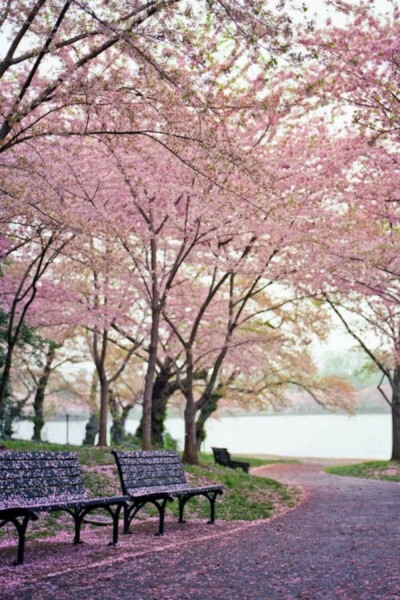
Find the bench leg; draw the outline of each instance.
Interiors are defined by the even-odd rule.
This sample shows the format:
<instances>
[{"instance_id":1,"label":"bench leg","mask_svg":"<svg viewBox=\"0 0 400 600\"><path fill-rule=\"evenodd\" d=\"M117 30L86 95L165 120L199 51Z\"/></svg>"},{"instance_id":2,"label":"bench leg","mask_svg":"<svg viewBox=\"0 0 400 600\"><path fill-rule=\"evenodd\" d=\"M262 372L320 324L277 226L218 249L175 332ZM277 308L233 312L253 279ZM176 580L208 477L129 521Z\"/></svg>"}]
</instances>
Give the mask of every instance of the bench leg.
<instances>
[{"instance_id":1,"label":"bench leg","mask_svg":"<svg viewBox=\"0 0 400 600\"><path fill-rule=\"evenodd\" d=\"M75 530L73 544L82 544L83 542L80 536L82 523L87 514L89 514L92 510L96 510L100 508L105 509L110 515L112 519L113 532L112 533L112 541L107 545L114 546L118 544L118 529L120 512L122 508L122 504L118 504L114 511L110 505L104 505L84 508L66 509L69 514L74 518Z\"/></svg>"},{"instance_id":2,"label":"bench leg","mask_svg":"<svg viewBox=\"0 0 400 600\"><path fill-rule=\"evenodd\" d=\"M67 513L71 515L74 521L74 534L73 543L74 545L83 544L80 536L81 530L81 525L84 518L88 512L87 510L83 510L77 507L73 508L68 508L64 509Z\"/></svg>"},{"instance_id":3,"label":"bench leg","mask_svg":"<svg viewBox=\"0 0 400 600\"><path fill-rule=\"evenodd\" d=\"M205 496L208 500L210 504L210 519L207 524L213 524L215 521L215 503L217 495L221 492L216 491L214 492L204 492L199 494ZM183 518L184 508L187 501L192 497L197 494L183 494L178 497L179 503L179 523L183 523L185 522Z\"/></svg>"},{"instance_id":4,"label":"bench leg","mask_svg":"<svg viewBox=\"0 0 400 600\"><path fill-rule=\"evenodd\" d=\"M122 508L122 505L117 505L117 506L114 512L109 506L109 511L112 517L113 521L113 533L112 542L109 543L109 546L116 546L118 542L118 532L119 518L120 512Z\"/></svg>"},{"instance_id":5,"label":"bench leg","mask_svg":"<svg viewBox=\"0 0 400 600\"><path fill-rule=\"evenodd\" d=\"M123 532L124 534L128 534L130 533L129 528L130 524L129 515L129 508L127 504L124 505L123 520Z\"/></svg>"},{"instance_id":6,"label":"bench leg","mask_svg":"<svg viewBox=\"0 0 400 600\"><path fill-rule=\"evenodd\" d=\"M184 495L182 495L178 497L179 505L179 517L178 522L181 523L185 523L185 521L183 517L184 513L184 508L187 501L189 500L190 496Z\"/></svg>"},{"instance_id":7,"label":"bench leg","mask_svg":"<svg viewBox=\"0 0 400 600\"><path fill-rule=\"evenodd\" d=\"M159 529L157 533L155 535L159 536L163 536L164 534L165 509L168 498L165 498L160 501L156 500L152 502L157 508L159 512Z\"/></svg>"},{"instance_id":8,"label":"bench leg","mask_svg":"<svg viewBox=\"0 0 400 600\"><path fill-rule=\"evenodd\" d=\"M10 519L9 522L12 522L16 528L18 535L18 543L17 558L13 565L18 565L23 564L24 560L25 538L26 530L30 519L35 520L39 517L28 514L23 517L21 522L16 518Z\"/></svg>"},{"instance_id":9,"label":"bench leg","mask_svg":"<svg viewBox=\"0 0 400 600\"><path fill-rule=\"evenodd\" d=\"M129 529L131 522L138 512L146 503L144 500L139 502L134 502L129 506L126 502L124 505L124 513L123 518L124 522L123 531L124 534L129 534L131 533Z\"/></svg>"},{"instance_id":10,"label":"bench leg","mask_svg":"<svg viewBox=\"0 0 400 600\"><path fill-rule=\"evenodd\" d=\"M79 511L78 509L74 509L73 511L67 511L73 516L74 522L75 527L74 534L73 544L78 545L83 543L80 536L81 530L81 525L84 517L86 513L84 512Z\"/></svg>"},{"instance_id":11,"label":"bench leg","mask_svg":"<svg viewBox=\"0 0 400 600\"><path fill-rule=\"evenodd\" d=\"M207 524L214 524L215 520L215 503L218 492L211 492L205 494L210 503L210 519Z\"/></svg>"},{"instance_id":12,"label":"bench leg","mask_svg":"<svg viewBox=\"0 0 400 600\"><path fill-rule=\"evenodd\" d=\"M159 513L159 527L158 532L154 535L162 536L164 532L165 508L168 501L172 501L172 497L166 497L159 500L157 499L152 499L134 502L131 506L124 505L124 526L123 533L128 534L130 533L129 529L131 521L138 512L145 504L150 503L154 505L157 509Z\"/></svg>"}]
</instances>

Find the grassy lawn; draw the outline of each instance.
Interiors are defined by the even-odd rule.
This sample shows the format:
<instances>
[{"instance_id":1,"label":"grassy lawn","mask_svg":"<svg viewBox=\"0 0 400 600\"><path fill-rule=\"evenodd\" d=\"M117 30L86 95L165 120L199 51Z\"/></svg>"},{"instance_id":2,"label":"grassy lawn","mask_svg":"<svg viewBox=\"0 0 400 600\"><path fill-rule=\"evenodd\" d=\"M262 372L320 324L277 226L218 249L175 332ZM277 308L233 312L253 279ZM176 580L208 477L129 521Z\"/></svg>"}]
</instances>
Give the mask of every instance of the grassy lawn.
<instances>
[{"instance_id":1,"label":"grassy lawn","mask_svg":"<svg viewBox=\"0 0 400 600\"><path fill-rule=\"evenodd\" d=\"M385 480L389 481L400 482L400 461L370 461L368 462L353 465L329 467L324 468L325 472L338 475L362 478Z\"/></svg>"},{"instance_id":2,"label":"grassy lawn","mask_svg":"<svg viewBox=\"0 0 400 600\"><path fill-rule=\"evenodd\" d=\"M199 466L185 466L188 481L192 486L216 483L222 484L225 489L224 495L217 499L216 512L217 518L223 520L253 520L264 519L295 505L300 499L300 493L297 488L282 484L272 479L245 474L239 469L235 470L215 465L211 455L201 454ZM36 451L45 450L72 450L77 452L84 471L85 486L90 490L91 496L121 495L117 470L114 465L114 460L109 449L80 447L17 441L6 441L7 449ZM66 514L57 519L57 514L42 514L38 522L31 525L30 537L43 537L54 534L62 529L73 529L72 520ZM209 518L209 503L204 497L194 497L185 505L185 518ZM253 458L239 457L254 466L258 466L279 462ZM168 505L166 517L178 516L178 502ZM150 506L140 511L138 518L146 518L146 514L156 516L156 509Z\"/></svg>"}]
</instances>

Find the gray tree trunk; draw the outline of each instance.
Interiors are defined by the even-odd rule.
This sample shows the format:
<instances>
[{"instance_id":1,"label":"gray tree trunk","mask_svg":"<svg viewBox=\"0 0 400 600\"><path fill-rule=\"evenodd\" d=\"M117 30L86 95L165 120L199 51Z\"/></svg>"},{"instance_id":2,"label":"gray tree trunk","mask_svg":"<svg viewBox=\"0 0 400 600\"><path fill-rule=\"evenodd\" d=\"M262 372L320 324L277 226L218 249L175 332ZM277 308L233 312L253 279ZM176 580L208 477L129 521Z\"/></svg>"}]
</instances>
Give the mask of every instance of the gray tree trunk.
<instances>
[{"instance_id":1,"label":"gray tree trunk","mask_svg":"<svg viewBox=\"0 0 400 600\"><path fill-rule=\"evenodd\" d=\"M41 432L45 423L44 418L44 402L46 389L51 373L51 369L55 354L56 349L54 344L50 342L46 357L46 363L42 375L39 380L33 404L34 414L33 420L34 426L34 430L32 440L37 441L41 441Z\"/></svg>"},{"instance_id":2,"label":"gray tree trunk","mask_svg":"<svg viewBox=\"0 0 400 600\"><path fill-rule=\"evenodd\" d=\"M392 388L392 405L391 409L392 415L392 453L391 460L400 460L400 365L394 369Z\"/></svg>"}]
</instances>

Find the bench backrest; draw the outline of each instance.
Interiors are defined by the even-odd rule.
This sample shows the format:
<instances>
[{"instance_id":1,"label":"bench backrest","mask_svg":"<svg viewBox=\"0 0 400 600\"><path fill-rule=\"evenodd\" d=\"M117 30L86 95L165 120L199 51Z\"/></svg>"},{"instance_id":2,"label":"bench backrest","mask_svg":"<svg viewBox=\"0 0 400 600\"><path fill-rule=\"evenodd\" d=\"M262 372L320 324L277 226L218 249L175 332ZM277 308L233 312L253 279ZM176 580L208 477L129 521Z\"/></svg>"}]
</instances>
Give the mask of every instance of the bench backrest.
<instances>
[{"instance_id":1,"label":"bench backrest","mask_svg":"<svg viewBox=\"0 0 400 600\"><path fill-rule=\"evenodd\" d=\"M60 498L62 501L87 498L88 494L84 487L81 467L77 455L72 452L34 452L12 451L0 451L0 508L33 504L37 501L57 502Z\"/></svg>"},{"instance_id":2,"label":"bench backrest","mask_svg":"<svg viewBox=\"0 0 400 600\"><path fill-rule=\"evenodd\" d=\"M229 466L231 459L230 455L227 449L225 448L216 448L212 448L214 454L215 462L224 466Z\"/></svg>"},{"instance_id":3,"label":"bench backrest","mask_svg":"<svg viewBox=\"0 0 400 600\"><path fill-rule=\"evenodd\" d=\"M143 491L147 493L156 493L162 489L167 489L171 491L187 485L187 483L181 460L177 451L163 450L165 451L112 451L117 464L122 488L124 494L134 494Z\"/></svg>"}]
</instances>

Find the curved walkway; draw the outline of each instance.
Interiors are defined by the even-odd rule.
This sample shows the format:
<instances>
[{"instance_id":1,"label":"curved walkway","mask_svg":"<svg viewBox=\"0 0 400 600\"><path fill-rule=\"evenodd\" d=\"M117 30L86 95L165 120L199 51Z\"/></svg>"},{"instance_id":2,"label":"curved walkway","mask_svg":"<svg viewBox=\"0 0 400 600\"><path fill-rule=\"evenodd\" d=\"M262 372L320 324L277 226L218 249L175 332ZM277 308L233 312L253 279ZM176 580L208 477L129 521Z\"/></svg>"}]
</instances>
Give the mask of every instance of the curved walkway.
<instances>
[{"instance_id":1,"label":"curved walkway","mask_svg":"<svg viewBox=\"0 0 400 600\"><path fill-rule=\"evenodd\" d=\"M400 484L335 476L322 473L323 464L302 464L273 465L252 470L254 474L269 476L286 482L303 485L307 496L298 508L270 522L258 522L218 536L212 535L192 543L171 545L117 562L48 577L6 593L5 599L62 600L76 597L80 600L316 600L400 600Z\"/></svg>"}]
</instances>

